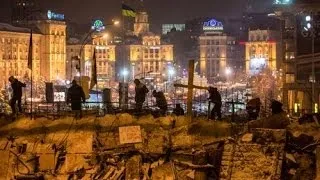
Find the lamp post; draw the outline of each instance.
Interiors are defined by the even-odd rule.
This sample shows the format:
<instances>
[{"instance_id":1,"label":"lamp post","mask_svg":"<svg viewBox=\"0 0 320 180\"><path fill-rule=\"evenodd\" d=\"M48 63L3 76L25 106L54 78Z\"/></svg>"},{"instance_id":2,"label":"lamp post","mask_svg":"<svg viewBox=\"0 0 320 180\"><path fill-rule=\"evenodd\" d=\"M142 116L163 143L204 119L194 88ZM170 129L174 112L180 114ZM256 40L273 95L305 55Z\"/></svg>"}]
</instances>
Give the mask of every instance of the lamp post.
<instances>
[{"instance_id":1,"label":"lamp post","mask_svg":"<svg viewBox=\"0 0 320 180\"><path fill-rule=\"evenodd\" d=\"M312 96L311 100L312 100L311 104L312 108L312 112L316 112L315 106L316 108L315 95L315 85L316 81L315 72L315 65L314 61L315 55L315 41L316 31L315 26L314 15L312 11L311 10L311 15L307 15L305 18L306 23L307 21L306 27L303 28L307 31L311 30L310 31L311 35L312 51L312 62L311 66L312 69L311 76L309 79L310 82L312 87Z\"/></svg>"}]
</instances>

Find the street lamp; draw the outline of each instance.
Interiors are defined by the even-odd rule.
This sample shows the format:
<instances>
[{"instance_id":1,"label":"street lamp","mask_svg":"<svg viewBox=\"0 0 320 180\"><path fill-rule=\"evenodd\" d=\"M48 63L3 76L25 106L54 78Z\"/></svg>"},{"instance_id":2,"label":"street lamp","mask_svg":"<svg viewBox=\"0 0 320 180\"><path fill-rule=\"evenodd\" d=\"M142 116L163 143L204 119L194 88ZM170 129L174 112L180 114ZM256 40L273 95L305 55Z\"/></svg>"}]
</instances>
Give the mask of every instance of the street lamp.
<instances>
[{"instance_id":1,"label":"street lamp","mask_svg":"<svg viewBox=\"0 0 320 180\"><path fill-rule=\"evenodd\" d=\"M232 69L229 67L228 66L225 70L226 78L227 76L227 81L229 81L229 77L232 73Z\"/></svg>"},{"instance_id":2,"label":"street lamp","mask_svg":"<svg viewBox=\"0 0 320 180\"><path fill-rule=\"evenodd\" d=\"M124 68L121 73L121 74L123 77L123 82L125 82L126 76L130 75L129 74L129 71L125 68Z\"/></svg>"},{"instance_id":3,"label":"street lamp","mask_svg":"<svg viewBox=\"0 0 320 180\"><path fill-rule=\"evenodd\" d=\"M225 73L227 76L231 75L232 71L233 70L229 67L227 67L225 71Z\"/></svg>"}]
</instances>

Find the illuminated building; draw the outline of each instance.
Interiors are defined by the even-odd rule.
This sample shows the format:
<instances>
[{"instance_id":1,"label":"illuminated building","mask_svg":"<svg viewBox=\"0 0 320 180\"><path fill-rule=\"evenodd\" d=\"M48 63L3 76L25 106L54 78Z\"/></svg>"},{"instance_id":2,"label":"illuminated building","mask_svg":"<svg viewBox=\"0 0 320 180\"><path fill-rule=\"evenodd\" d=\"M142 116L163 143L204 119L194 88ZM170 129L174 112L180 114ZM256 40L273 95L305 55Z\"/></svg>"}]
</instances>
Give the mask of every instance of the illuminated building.
<instances>
[{"instance_id":1,"label":"illuminated building","mask_svg":"<svg viewBox=\"0 0 320 180\"><path fill-rule=\"evenodd\" d=\"M320 3L316 0L298 0L296 1L291 1L291 4L277 3L275 5L275 16L279 18L282 24L281 29L281 42L283 45L283 54L282 54L284 78L283 94L282 99L284 106L288 113L295 115L301 115L301 113L305 113L318 112L319 110L320 88L319 83L320 76L318 72L320 72L320 57L319 59L320 47L318 44L320 43L318 35L314 40L314 55L312 52L312 41L311 30L308 29L308 23L312 22L307 20L312 20L318 25L320 21ZM315 75L313 79L312 68L312 64L314 63ZM320 28L316 25L315 31L320 33ZM314 14L313 18L307 18L309 15L310 17L312 10Z\"/></svg>"},{"instance_id":2,"label":"illuminated building","mask_svg":"<svg viewBox=\"0 0 320 180\"><path fill-rule=\"evenodd\" d=\"M168 68L173 65L173 45L168 44L164 44L161 40L160 35L156 35L150 32L149 31L148 14L145 12L138 12L136 18L134 26L134 34L140 37L126 46L126 56L129 57L128 61L131 71L131 78L151 78L156 79L158 83L163 82L164 78L168 77ZM122 71L124 67L120 67L120 71Z\"/></svg>"},{"instance_id":3,"label":"illuminated building","mask_svg":"<svg viewBox=\"0 0 320 180\"><path fill-rule=\"evenodd\" d=\"M223 27L222 23L215 20L216 19L212 19L204 23L203 28L205 33L199 37L200 49L200 74L206 77L211 84L217 76L225 76L225 71L227 67L231 65L235 61L241 58L240 51L238 51L238 47L235 37L229 36L223 32Z\"/></svg>"},{"instance_id":4,"label":"illuminated building","mask_svg":"<svg viewBox=\"0 0 320 180\"><path fill-rule=\"evenodd\" d=\"M65 68L66 59L65 55L66 41L66 27L65 22L53 20L34 21L32 25L34 30L33 37L33 77L35 81L41 76L47 81L52 81L64 79L66 75ZM9 76L13 75L19 78L30 77L30 71L27 67L30 34L30 30L26 28L13 27L12 25L1 23L0 26L0 60L1 78L0 86L3 86L7 81Z\"/></svg>"},{"instance_id":5,"label":"illuminated building","mask_svg":"<svg viewBox=\"0 0 320 180\"><path fill-rule=\"evenodd\" d=\"M162 34L164 35L168 33L168 32L172 32L170 31L174 29L177 31L184 31L185 29L185 24L162 24Z\"/></svg>"},{"instance_id":6,"label":"illuminated building","mask_svg":"<svg viewBox=\"0 0 320 180\"><path fill-rule=\"evenodd\" d=\"M115 45L108 45L107 40L102 37L93 39L91 44L88 44L83 47L80 58L81 60L81 76L87 76L91 77L92 63L94 48L96 48L97 71L98 87L101 88L110 87L109 82L114 81L115 75ZM80 75L76 68L79 64L78 57L80 54L80 50L82 45L78 43L73 44L71 43L67 45L67 78L71 80L75 77L74 76Z\"/></svg>"},{"instance_id":7,"label":"illuminated building","mask_svg":"<svg viewBox=\"0 0 320 180\"><path fill-rule=\"evenodd\" d=\"M245 43L246 51L245 55L246 63L246 73L250 75L255 75L259 73L263 68L268 68L274 71L280 69L281 65L281 48L280 44L276 40L280 39L279 32L275 31L267 30L254 30L249 32L249 41Z\"/></svg>"},{"instance_id":8,"label":"illuminated building","mask_svg":"<svg viewBox=\"0 0 320 180\"><path fill-rule=\"evenodd\" d=\"M137 12L135 19L134 28L134 35L139 36L147 32L149 32L149 27L148 16L147 12L143 12L145 11L141 12Z\"/></svg>"}]
</instances>

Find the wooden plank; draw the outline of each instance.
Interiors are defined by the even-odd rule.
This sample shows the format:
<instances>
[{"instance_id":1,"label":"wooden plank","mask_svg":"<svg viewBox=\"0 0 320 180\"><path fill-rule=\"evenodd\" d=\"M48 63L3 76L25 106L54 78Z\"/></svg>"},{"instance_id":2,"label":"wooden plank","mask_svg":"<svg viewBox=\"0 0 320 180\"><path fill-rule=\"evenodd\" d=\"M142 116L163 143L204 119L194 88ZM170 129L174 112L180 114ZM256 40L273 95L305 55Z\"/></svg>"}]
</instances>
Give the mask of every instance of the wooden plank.
<instances>
[{"instance_id":1,"label":"wooden plank","mask_svg":"<svg viewBox=\"0 0 320 180\"><path fill-rule=\"evenodd\" d=\"M194 60L190 60L189 62L188 77L188 88L187 105L187 116L192 117L192 106L193 92L193 88L191 86L193 85L194 75Z\"/></svg>"},{"instance_id":2,"label":"wooden plank","mask_svg":"<svg viewBox=\"0 0 320 180\"><path fill-rule=\"evenodd\" d=\"M204 87L195 85L190 86L195 89L201 89L208 90L208 87ZM178 84L174 84L174 87L179 87L186 88L190 87L188 85Z\"/></svg>"}]
</instances>

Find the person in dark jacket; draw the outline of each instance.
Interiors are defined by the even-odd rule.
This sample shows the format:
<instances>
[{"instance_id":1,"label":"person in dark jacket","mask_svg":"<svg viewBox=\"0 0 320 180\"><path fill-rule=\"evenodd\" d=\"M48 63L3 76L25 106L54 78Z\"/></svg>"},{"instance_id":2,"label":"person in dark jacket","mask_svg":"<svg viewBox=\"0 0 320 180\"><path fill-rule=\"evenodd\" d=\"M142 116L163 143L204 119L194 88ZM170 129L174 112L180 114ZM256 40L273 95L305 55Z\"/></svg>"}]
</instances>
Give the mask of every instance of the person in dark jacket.
<instances>
[{"instance_id":1,"label":"person in dark jacket","mask_svg":"<svg viewBox=\"0 0 320 180\"><path fill-rule=\"evenodd\" d=\"M215 119L215 115L217 114L218 118L218 120L221 120L221 107L222 105L221 96L217 89L218 88L210 87L209 88L209 93L210 95L209 99L214 105L214 106L211 112L210 119Z\"/></svg>"},{"instance_id":2,"label":"person in dark jacket","mask_svg":"<svg viewBox=\"0 0 320 180\"><path fill-rule=\"evenodd\" d=\"M67 100L68 103L71 103L71 108L75 113L75 117L78 118L82 118L81 103L85 103L85 94L82 87L78 85L76 81L74 79L72 82L72 86L68 89Z\"/></svg>"},{"instance_id":3,"label":"person in dark jacket","mask_svg":"<svg viewBox=\"0 0 320 180\"><path fill-rule=\"evenodd\" d=\"M135 99L136 105L136 109L139 113L142 109L143 104L145 101L146 95L149 91L146 86L137 79L134 80L135 86Z\"/></svg>"},{"instance_id":4,"label":"person in dark jacket","mask_svg":"<svg viewBox=\"0 0 320 180\"><path fill-rule=\"evenodd\" d=\"M259 116L261 103L260 98L256 98L249 100L246 107L247 112L249 116L250 121L251 120L254 120L258 118Z\"/></svg>"},{"instance_id":5,"label":"person in dark jacket","mask_svg":"<svg viewBox=\"0 0 320 180\"><path fill-rule=\"evenodd\" d=\"M184 111L180 104L176 104L176 106L173 110L173 114L175 114L177 116L183 116L184 115Z\"/></svg>"},{"instance_id":6,"label":"person in dark jacket","mask_svg":"<svg viewBox=\"0 0 320 180\"><path fill-rule=\"evenodd\" d=\"M163 92L159 91L158 93L155 89L152 94L153 94L153 95L156 99L156 105L160 108L161 112L161 115L165 115L167 111L167 102Z\"/></svg>"},{"instance_id":7,"label":"person in dark jacket","mask_svg":"<svg viewBox=\"0 0 320 180\"><path fill-rule=\"evenodd\" d=\"M12 110L12 114L16 114L16 102L18 102L18 109L21 114L22 110L21 102L22 96L22 88L27 86L23 83L18 80L12 76L8 78L11 84L12 90L13 92L12 97L10 101L10 105Z\"/></svg>"}]
</instances>

